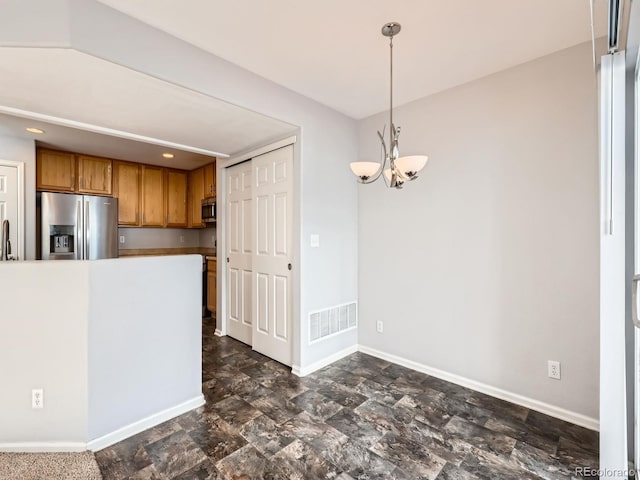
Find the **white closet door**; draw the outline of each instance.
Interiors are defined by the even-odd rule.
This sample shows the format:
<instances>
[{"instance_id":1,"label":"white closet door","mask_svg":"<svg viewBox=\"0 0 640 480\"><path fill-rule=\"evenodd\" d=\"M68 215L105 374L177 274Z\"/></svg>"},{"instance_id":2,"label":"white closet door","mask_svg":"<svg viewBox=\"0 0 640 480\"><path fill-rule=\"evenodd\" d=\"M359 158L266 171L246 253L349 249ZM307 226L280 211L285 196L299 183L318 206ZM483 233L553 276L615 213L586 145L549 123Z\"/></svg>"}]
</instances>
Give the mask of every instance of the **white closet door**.
<instances>
[{"instance_id":1,"label":"white closet door","mask_svg":"<svg viewBox=\"0 0 640 480\"><path fill-rule=\"evenodd\" d=\"M246 162L226 169L227 185L227 212L226 221L228 262L227 267L227 334L232 337L245 343L251 345L253 332L252 321L253 310L252 305L252 274L253 236L253 214L252 171L251 162Z\"/></svg>"},{"instance_id":2,"label":"white closet door","mask_svg":"<svg viewBox=\"0 0 640 480\"><path fill-rule=\"evenodd\" d=\"M293 146L288 146L253 158L254 206L254 231L255 237L253 257L253 308L254 314L253 349L286 365L292 365L292 303L291 280L292 245Z\"/></svg>"}]
</instances>

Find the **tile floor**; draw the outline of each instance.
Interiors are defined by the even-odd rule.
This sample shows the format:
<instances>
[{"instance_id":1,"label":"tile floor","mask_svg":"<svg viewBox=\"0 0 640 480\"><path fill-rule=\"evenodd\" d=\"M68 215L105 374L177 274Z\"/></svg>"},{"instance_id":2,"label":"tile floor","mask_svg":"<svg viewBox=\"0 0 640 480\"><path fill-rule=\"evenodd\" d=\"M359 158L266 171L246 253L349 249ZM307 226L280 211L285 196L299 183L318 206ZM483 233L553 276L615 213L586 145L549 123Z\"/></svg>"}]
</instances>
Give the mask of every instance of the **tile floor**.
<instances>
[{"instance_id":1,"label":"tile floor","mask_svg":"<svg viewBox=\"0 0 640 480\"><path fill-rule=\"evenodd\" d=\"M390 363L367 355L356 353L308 377L298 378L282 365L254 352L243 344L231 339L205 334L203 338L203 390L207 403L202 407L98 452L97 459L106 480L137 479L227 479L232 480L283 479L436 479L440 480L505 479L563 479L582 478L574 472L576 467L598 468L598 437L597 433ZM203 325L205 332L214 332L210 320Z\"/></svg>"}]
</instances>

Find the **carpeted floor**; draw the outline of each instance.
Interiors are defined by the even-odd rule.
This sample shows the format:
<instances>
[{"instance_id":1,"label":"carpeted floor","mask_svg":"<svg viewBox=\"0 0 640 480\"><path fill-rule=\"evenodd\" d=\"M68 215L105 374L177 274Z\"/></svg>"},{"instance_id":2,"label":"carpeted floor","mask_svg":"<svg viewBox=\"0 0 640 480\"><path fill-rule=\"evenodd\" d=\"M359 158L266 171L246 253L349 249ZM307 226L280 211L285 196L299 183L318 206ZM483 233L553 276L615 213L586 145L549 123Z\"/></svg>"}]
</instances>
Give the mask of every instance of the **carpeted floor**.
<instances>
[{"instance_id":1,"label":"carpeted floor","mask_svg":"<svg viewBox=\"0 0 640 480\"><path fill-rule=\"evenodd\" d=\"M0 452L0 480L99 480L103 478L94 456L93 452L63 453L6 453Z\"/></svg>"}]
</instances>

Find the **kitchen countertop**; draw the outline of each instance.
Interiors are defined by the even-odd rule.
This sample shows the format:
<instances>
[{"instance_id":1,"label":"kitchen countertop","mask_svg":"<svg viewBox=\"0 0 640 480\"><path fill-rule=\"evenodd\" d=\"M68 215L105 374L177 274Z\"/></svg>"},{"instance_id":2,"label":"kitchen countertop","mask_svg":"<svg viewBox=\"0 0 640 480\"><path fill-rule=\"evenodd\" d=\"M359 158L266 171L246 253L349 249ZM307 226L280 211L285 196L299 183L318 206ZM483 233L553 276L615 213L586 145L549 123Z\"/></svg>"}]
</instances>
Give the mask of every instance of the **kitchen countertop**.
<instances>
[{"instance_id":1,"label":"kitchen countertop","mask_svg":"<svg viewBox=\"0 0 640 480\"><path fill-rule=\"evenodd\" d=\"M215 248L188 247L186 248L160 248L138 249L119 249L119 257L136 256L153 256L176 255L180 255L199 254L205 256L213 257L215 260L216 252Z\"/></svg>"}]
</instances>

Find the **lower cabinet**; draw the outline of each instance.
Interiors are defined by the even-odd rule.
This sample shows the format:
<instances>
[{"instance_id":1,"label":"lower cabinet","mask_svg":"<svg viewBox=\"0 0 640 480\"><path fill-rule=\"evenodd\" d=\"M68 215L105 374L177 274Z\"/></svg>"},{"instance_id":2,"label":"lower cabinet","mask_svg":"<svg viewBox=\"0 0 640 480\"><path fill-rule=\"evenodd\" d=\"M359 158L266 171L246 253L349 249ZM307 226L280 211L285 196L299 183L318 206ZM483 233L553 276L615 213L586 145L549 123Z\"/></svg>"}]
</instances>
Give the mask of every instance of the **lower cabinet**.
<instances>
[{"instance_id":1,"label":"lower cabinet","mask_svg":"<svg viewBox=\"0 0 640 480\"><path fill-rule=\"evenodd\" d=\"M217 279L217 260L208 260L207 271L207 309L212 312L215 317L216 313L216 303L217 289L216 285Z\"/></svg>"}]
</instances>

